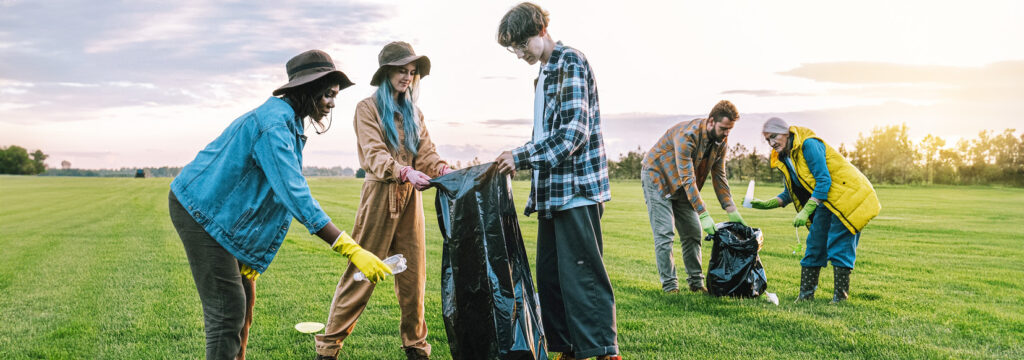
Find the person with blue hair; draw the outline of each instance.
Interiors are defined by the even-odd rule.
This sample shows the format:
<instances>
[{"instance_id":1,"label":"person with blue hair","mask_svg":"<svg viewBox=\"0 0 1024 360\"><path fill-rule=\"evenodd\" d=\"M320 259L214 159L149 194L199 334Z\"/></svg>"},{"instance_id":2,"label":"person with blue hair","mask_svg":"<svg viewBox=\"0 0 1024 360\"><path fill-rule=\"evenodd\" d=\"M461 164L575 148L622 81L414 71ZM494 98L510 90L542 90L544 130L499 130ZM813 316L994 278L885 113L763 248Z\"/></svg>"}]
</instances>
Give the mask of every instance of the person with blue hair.
<instances>
[{"instance_id":1,"label":"person with blue hair","mask_svg":"<svg viewBox=\"0 0 1024 360\"><path fill-rule=\"evenodd\" d=\"M427 329L424 317L425 267L425 224L420 191L429 188L429 179L450 173L449 165L438 155L425 126L422 114L416 104L419 80L430 73L430 61L426 56L416 55L410 44L403 42L392 42L385 46L378 56L379 66L370 83L378 87L375 94L357 104L354 122L360 165L366 173L352 236L365 249L382 258L401 253L407 260L407 270L395 276L395 290L401 312L400 333L404 350L408 359L428 359L432 348L426 341ZM325 332L316 336L317 359L336 359L346 337L352 332L374 289L374 283L354 280L353 276L358 269L350 266L340 280L331 305Z\"/></svg>"}]
</instances>

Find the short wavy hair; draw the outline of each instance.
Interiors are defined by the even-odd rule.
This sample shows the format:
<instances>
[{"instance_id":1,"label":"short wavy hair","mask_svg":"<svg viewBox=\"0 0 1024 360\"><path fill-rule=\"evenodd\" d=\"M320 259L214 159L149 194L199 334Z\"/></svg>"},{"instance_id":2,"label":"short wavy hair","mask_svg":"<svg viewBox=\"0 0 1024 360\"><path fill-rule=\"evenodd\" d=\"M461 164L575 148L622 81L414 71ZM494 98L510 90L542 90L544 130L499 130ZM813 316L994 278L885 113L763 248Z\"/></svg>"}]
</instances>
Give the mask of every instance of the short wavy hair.
<instances>
[{"instance_id":1,"label":"short wavy hair","mask_svg":"<svg viewBox=\"0 0 1024 360\"><path fill-rule=\"evenodd\" d=\"M738 110L734 104L727 100L722 100L714 106L709 115L709 119L713 122L720 122L723 117L727 117L733 121L737 121L739 118Z\"/></svg>"},{"instance_id":2,"label":"short wavy hair","mask_svg":"<svg viewBox=\"0 0 1024 360\"><path fill-rule=\"evenodd\" d=\"M503 17L499 25L497 36L497 41L500 45L505 47L522 44L531 37L538 35L548 26L549 20L549 13L537 5L529 2L523 2L510 9Z\"/></svg>"}]
</instances>

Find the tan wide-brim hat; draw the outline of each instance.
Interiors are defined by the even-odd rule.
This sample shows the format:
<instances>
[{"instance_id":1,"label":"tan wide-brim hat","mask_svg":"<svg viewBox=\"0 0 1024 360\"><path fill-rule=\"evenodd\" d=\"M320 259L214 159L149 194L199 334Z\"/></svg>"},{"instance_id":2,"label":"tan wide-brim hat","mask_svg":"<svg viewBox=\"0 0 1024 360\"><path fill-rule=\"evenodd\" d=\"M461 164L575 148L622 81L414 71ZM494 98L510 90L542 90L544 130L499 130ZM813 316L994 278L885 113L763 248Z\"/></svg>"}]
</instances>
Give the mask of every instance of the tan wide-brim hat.
<instances>
[{"instance_id":1,"label":"tan wide-brim hat","mask_svg":"<svg viewBox=\"0 0 1024 360\"><path fill-rule=\"evenodd\" d=\"M412 62L416 62L417 71L421 78L425 77L429 74L431 65L429 58L424 55L416 55L410 44L400 41L396 41L388 44L382 49L378 56L379 67L372 77L370 84L372 86L379 86L384 77L387 75L386 68L390 66L404 66Z\"/></svg>"},{"instance_id":2,"label":"tan wide-brim hat","mask_svg":"<svg viewBox=\"0 0 1024 360\"><path fill-rule=\"evenodd\" d=\"M342 71L336 69L334 62L328 54L320 50L309 50L294 57L287 62L286 67L289 82L273 91L273 96L281 95L289 90L317 80L325 76L333 76L338 78L339 90L354 85Z\"/></svg>"}]
</instances>

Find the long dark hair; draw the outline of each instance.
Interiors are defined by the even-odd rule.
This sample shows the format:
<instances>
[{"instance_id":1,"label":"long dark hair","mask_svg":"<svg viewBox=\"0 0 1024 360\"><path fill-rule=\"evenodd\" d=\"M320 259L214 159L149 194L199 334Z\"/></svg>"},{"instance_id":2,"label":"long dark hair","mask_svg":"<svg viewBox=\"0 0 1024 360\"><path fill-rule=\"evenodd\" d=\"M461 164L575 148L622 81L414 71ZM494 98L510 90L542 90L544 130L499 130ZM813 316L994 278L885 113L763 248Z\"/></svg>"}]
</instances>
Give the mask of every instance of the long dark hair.
<instances>
[{"instance_id":1,"label":"long dark hair","mask_svg":"<svg viewBox=\"0 0 1024 360\"><path fill-rule=\"evenodd\" d=\"M285 92L282 97L287 100L292 107L296 115L296 119L302 120L310 116L315 113L318 101L327 94L331 87L335 85L341 85L341 77L330 74L314 81L295 88L290 89ZM332 121L333 113L332 111L328 118L317 120L310 118L309 124L313 126L317 134L323 134L330 128Z\"/></svg>"}]
</instances>

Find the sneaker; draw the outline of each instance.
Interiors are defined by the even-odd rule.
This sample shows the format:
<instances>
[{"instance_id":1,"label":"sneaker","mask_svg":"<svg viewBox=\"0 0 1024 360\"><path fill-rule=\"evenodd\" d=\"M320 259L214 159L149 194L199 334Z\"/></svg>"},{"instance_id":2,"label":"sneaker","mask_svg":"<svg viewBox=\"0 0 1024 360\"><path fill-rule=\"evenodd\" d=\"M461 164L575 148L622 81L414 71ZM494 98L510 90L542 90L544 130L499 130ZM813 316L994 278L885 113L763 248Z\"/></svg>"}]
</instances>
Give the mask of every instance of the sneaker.
<instances>
[{"instance_id":1,"label":"sneaker","mask_svg":"<svg viewBox=\"0 0 1024 360\"><path fill-rule=\"evenodd\" d=\"M688 289L692 292L697 292L707 294L708 292L707 288L703 286L699 286L690 285Z\"/></svg>"},{"instance_id":2,"label":"sneaker","mask_svg":"<svg viewBox=\"0 0 1024 360\"><path fill-rule=\"evenodd\" d=\"M429 356L420 354L417 350L416 348L408 347L410 348L405 348L405 352L407 359L408 360L429 360Z\"/></svg>"},{"instance_id":3,"label":"sneaker","mask_svg":"<svg viewBox=\"0 0 1024 360\"><path fill-rule=\"evenodd\" d=\"M673 289L665 291L665 293L671 294L675 294L679 293L679 289L677 288L675 289Z\"/></svg>"}]
</instances>

